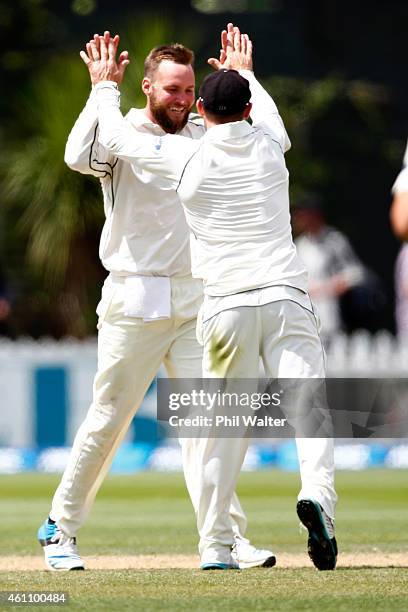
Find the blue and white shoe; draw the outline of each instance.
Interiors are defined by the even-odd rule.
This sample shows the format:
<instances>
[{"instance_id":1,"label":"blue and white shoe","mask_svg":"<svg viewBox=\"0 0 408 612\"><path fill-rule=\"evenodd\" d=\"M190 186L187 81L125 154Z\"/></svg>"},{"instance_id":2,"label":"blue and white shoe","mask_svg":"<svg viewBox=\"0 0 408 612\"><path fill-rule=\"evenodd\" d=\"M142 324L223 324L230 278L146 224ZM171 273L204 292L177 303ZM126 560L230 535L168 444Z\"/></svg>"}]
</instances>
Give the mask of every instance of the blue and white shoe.
<instances>
[{"instance_id":1,"label":"blue and white shoe","mask_svg":"<svg viewBox=\"0 0 408 612\"><path fill-rule=\"evenodd\" d=\"M218 561L207 562L201 563L200 568L203 570L220 570L239 569L239 567L237 563L231 558L231 560L229 563L217 562Z\"/></svg>"},{"instance_id":2,"label":"blue and white shoe","mask_svg":"<svg viewBox=\"0 0 408 612\"><path fill-rule=\"evenodd\" d=\"M232 548L231 555L233 559L238 565L239 569L245 569L257 567L265 567L270 568L276 565L276 556L272 551L264 549L258 549L247 541L236 538L235 543Z\"/></svg>"},{"instance_id":3,"label":"blue and white shoe","mask_svg":"<svg viewBox=\"0 0 408 612\"><path fill-rule=\"evenodd\" d=\"M203 570L220 570L239 569L238 563L234 559L231 554L231 546L219 546L214 549L214 545L208 547L203 551L201 551L201 561L200 568Z\"/></svg>"},{"instance_id":4,"label":"blue and white shoe","mask_svg":"<svg viewBox=\"0 0 408 612\"><path fill-rule=\"evenodd\" d=\"M76 543L76 538L67 536L59 529L56 523L47 519L41 526L38 531L38 537L39 543L43 546L45 557L45 563L48 569L55 571L85 570L84 563L78 553Z\"/></svg>"}]
</instances>

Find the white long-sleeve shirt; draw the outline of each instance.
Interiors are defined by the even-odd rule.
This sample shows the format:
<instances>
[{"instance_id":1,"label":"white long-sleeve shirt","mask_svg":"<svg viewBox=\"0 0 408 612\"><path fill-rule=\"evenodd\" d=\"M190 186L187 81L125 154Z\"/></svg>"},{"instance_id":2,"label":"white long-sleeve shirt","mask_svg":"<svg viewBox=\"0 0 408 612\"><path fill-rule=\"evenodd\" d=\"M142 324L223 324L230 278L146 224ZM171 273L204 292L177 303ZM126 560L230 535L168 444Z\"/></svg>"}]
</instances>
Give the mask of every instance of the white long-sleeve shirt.
<instances>
[{"instance_id":1,"label":"white long-sleeve shirt","mask_svg":"<svg viewBox=\"0 0 408 612\"><path fill-rule=\"evenodd\" d=\"M82 173L94 175L100 179L103 193L106 220L102 231L99 254L104 267L109 271L121 276L129 275L182 277L191 275L191 265L189 243L189 232L180 200L174 188L164 179L140 167L132 166L103 147L98 140L99 133L96 95L93 89L84 109L77 120L68 138L65 154L65 160L69 167ZM142 110L132 108L124 121L129 135L148 134L162 136L166 133L160 126L151 122ZM180 134L193 139L200 138L204 132L204 125L195 123L192 116Z\"/></svg>"},{"instance_id":2,"label":"white long-sleeve shirt","mask_svg":"<svg viewBox=\"0 0 408 612\"><path fill-rule=\"evenodd\" d=\"M297 255L291 233L288 192L288 173L283 155L290 145L284 126L274 102L249 71L241 72L250 82L251 90L257 97L252 114L253 125L240 121L211 127L199 141L172 135L151 137L130 133L120 111L120 96L114 84L106 81L95 87L99 110L100 130L99 139L113 154L131 164L132 168L142 168L168 181L169 187L176 189L184 206L188 224L191 230L192 264L193 276L204 279L205 294L215 296L228 295L266 286L283 285L306 291L307 283L306 273Z\"/></svg>"}]
</instances>

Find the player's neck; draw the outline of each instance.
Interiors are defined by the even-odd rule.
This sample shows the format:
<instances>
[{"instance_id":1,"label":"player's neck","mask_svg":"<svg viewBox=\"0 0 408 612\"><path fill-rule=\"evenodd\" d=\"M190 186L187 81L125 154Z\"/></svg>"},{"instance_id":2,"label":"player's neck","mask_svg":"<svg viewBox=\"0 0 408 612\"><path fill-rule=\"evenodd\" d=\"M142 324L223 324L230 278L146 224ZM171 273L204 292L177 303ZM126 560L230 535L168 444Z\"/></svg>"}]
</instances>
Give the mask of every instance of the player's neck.
<instances>
[{"instance_id":1,"label":"player's neck","mask_svg":"<svg viewBox=\"0 0 408 612\"><path fill-rule=\"evenodd\" d=\"M159 125L156 119L152 113L150 108L147 104L143 110L143 111L147 118L153 123Z\"/></svg>"}]
</instances>

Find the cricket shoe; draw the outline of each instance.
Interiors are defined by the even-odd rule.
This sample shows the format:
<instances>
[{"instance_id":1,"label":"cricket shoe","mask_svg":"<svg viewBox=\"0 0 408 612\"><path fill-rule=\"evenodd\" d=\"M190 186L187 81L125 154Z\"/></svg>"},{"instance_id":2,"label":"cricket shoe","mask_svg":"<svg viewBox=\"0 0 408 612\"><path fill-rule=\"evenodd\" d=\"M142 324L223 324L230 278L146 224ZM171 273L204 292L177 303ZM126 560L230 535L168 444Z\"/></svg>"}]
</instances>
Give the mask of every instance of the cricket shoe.
<instances>
[{"instance_id":1,"label":"cricket shoe","mask_svg":"<svg viewBox=\"0 0 408 612\"><path fill-rule=\"evenodd\" d=\"M310 558L317 569L322 570L333 570L336 565L338 551L336 540L334 536L334 527L333 522L323 509L319 503L311 499L302 499L297 504L297 513L300 520L307 529L309 534L308 543L308 553Z\"/></svg>"},{"instance_id":2,"label":"cricket shoe","mask_svg":"<svg viewBox=\"0 0 408 612\"><path fill-rule=\"evenodd\" d=\"M231 547L227 546L223 546L215 548L209 547L201 554L201 561L200 568L203 570L220 570L239 569L238 563L233 558L231 552Z\"/></svg>"},{"instance_id":3,"label":"cricket shoe","mask_svg":"<svg viewBox=\"0 0 408 612\"><path fill-rule=\"evenodd\" d=\"M227 563L214 561L210 562L201 563L200 568L200 569L205 570L223 570L236 569L240 569L238 565L233 561L232 556L230 562Z\"/></svg>"},{"instance_id":4,"label":"cricket shoe","mask_svg":"<svg viewBox=\"0 0 408 612\"><path fill-rule=\"evenodd\" d=\"M239 569L246 569L256 567L273 567L276 563L276 557L272 551L257 548L248 542L238 539L236 539L231 552L232 559L238 564Z\"/></svg>"},{"instance_id":5,"label":"cricket shoe","mask_svg":"<svg viewBox=\"0 0 408 612\"><path fill-rule=\"evenodd\" d=\"M67 536L58 528L57 524L48 518L41 526L38 531L38 539L41 545L44 549L45 559L45 563L48 569L55 571L84 570L84 563L78 553L76 543L76 538Z\"/></svg>"}]
</instances>

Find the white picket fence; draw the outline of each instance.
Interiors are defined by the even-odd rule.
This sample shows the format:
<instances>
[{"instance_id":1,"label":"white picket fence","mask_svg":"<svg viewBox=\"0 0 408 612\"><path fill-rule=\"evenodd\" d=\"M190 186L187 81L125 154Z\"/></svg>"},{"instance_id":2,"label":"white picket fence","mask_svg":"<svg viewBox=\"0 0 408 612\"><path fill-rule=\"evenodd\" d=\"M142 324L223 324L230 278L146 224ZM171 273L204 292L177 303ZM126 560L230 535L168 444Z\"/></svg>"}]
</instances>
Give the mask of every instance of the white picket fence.
<instances>
[{"instance_id":1,"label":"white picket fence","mask_svg":"<svg viewBox=\"0 0 408 612\"><path fill-rule=\"evenodd\" d=\"M399 341L387 331L381 331L374 335L364 331L359 331L350 336L339 335L333 340L327 353L327 364L328 376L350 378L356 377L377 378L391 378L395 377L408 378L408 342Z\"/></svg>"},{"instance_id":2,"label":"white picket fence","mask_svg":"<svg viewBox=\"0 0 408 612\"><path fill-rule=\"evenodd\" d=\"M58 366L64 368L68 374L69 412L67 424L67 442L71 443L78 427L85 415L92 398L92 385L97 363L97 347L95 337L82 341L67 339L57 341L47 338L36 341L25 338L14 341L0 338L0 446L26 447L35 444L35 412L33 406L33 372L35 368ZM327 355L328 376L346 378L358 377L371 378L408 377L408 343L399 342L388 332L383 331L374 335L364 332L359 332L349 337L341 334L333 340ZM140 414L155 414L154 397L152 393L145 402Z\"/></svg>"}]
</instances>

